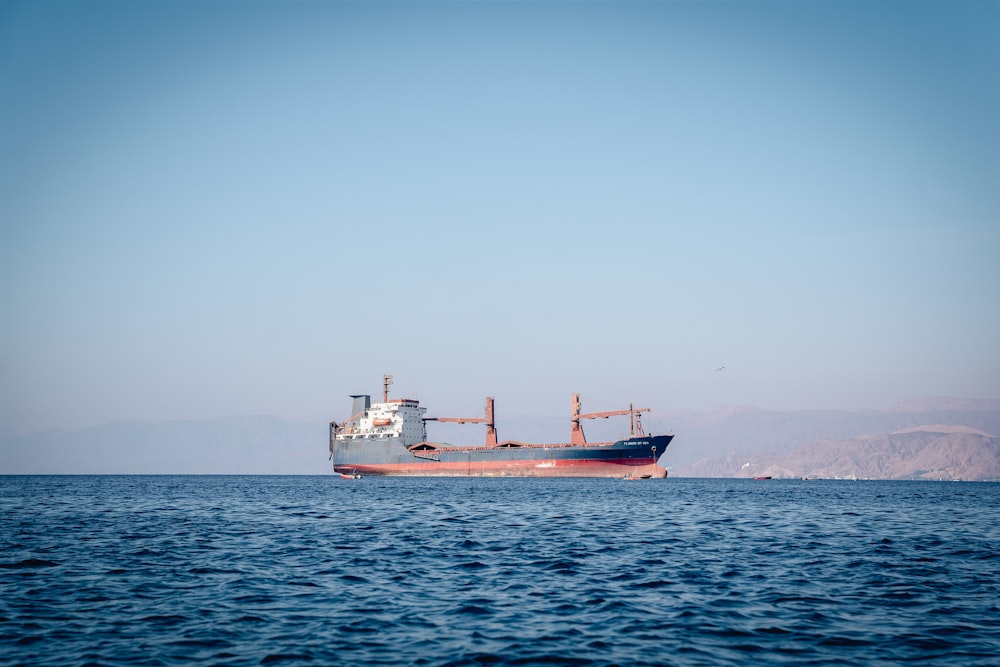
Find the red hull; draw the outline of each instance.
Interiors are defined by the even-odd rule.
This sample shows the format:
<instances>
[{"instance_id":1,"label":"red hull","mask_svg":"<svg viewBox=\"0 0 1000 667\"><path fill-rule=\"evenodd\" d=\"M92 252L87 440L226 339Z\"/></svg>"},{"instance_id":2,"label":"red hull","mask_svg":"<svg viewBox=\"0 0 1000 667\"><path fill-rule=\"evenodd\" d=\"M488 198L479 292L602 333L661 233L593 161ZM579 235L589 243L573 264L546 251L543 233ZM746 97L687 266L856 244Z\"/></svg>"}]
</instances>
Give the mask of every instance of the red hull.
<instances>
[{"instance_id":1,"label":"red hull","mask_svg":"<svg viewBox=\"0 0 1000 667\"><path fill-rule=\"evenodd\" d=\"M538 477L547 478L598 477L621 478L627 474L637 475L649 475L653 478L666 478L667 470L652 461L637 466L635 460L626 465L610 462L560 460L527 461L403 463L397 464L351 465L350 469L365 475L404 476L425 476L460 477L471 476L494 477Z\"/></svg>"}]
</instances>

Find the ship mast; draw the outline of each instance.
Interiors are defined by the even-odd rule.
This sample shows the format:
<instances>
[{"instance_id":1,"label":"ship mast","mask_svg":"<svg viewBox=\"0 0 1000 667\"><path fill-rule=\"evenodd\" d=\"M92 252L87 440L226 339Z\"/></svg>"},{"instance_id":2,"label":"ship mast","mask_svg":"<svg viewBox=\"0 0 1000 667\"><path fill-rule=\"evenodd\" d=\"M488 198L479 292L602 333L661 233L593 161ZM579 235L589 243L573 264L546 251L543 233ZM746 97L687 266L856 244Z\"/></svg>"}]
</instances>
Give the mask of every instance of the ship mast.
<instances>
[{"instance_id":1,"label":"ship mast","mask_svg":"<svg viewBox=\"0 0 1000 667\"><path fill-rule=\"evenodd\" d=\"M383 403L388 402L388 389L391 384L393 384L393 379L392 375L384 374L383 377Z\"/></svg>"}]
</instances>

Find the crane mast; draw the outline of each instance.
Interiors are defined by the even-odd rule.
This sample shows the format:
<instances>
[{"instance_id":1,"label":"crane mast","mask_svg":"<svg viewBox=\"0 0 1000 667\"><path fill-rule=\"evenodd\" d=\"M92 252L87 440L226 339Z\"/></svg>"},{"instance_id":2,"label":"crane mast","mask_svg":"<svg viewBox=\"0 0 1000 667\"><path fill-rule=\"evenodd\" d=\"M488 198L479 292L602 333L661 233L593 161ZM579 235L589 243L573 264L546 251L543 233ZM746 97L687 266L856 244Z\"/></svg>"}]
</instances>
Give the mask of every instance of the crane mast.
<instances>
[{"instance_id":1,"label":"crane mast","mask_svg":"<svg viewBox=\"0 0 1000 667\"><path fill-rule=\"evenodd\" d=\"M629 436L633 437L637 436L645 436L641 422L641 412L650 412L650 408L635 408L630 404L629 409L590 413L581 413L581 405L578 394L573 394L572 399L571 424L571 445L583 445L587 444L585 435L580 420L585 419L607 418L612 416L629 415L630 419Z\"/></svg>"},{"instance_id":2,"label":"crane mast","mask_svg":"<svg viewBox=\"0 0 1000 667\"><path fill-rule=\"evenodd\" d=\"M631 403L628 409L602 412L582 413L579 394L573 394L572 401L571 426L571 445L586 445L587 441L580 420L589 419L607 418L613 416L629 415L629 437L641 436L645 435L641 422L641 413L650 412L650 408L635 408ZM485 447L496 447L498 442L494 416L494 401L493 397L486 397L485 416L473 418L469 417L425 417L424 421L446 422L464 424L468 423L485 424L486 430Z\"/></svg>"},{"instance_id":3,"label":"crane mast","mask_svg":"<svg viewBox=\"0 0 1000 667\"><path fill-rule=\"evenodd\" d=\"M449 417L424 418L424 421L430 421L447 422L463 424L468 423L480 423L486 425L486 432L485 447L497 447L497 433L494 421L494 399L491 397L487 397L485 407L485 417L479 418Z\"/></svg>"}]
</instances>

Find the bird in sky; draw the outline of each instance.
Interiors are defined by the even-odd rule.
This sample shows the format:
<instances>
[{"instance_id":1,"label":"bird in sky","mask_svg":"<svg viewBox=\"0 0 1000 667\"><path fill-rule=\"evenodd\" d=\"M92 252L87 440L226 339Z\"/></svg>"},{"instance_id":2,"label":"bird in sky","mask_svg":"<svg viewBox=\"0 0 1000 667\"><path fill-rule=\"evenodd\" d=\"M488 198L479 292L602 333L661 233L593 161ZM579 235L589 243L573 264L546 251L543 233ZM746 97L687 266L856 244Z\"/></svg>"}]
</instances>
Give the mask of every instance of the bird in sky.
<instances>
[{"instance_id":1,"label":"bird in sky","mask_svg":"<svg viewBox=\"0 0 1000 667\"><path fill-rule=\"evenodd\" d=\"M725 366L721 366L716 369L716 372L719 372L725 370L726 367Z\"/></svg>"}]
</instances>

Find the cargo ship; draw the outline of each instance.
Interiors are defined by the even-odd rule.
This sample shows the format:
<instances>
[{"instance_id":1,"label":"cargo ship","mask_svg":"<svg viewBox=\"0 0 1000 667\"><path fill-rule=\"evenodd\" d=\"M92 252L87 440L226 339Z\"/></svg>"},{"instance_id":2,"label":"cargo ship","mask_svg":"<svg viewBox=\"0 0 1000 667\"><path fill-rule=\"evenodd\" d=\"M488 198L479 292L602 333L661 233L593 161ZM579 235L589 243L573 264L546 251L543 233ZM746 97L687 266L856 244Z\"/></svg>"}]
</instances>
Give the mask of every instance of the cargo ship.
<instances>
[{"instance_id":1,"label":"cargo ship","mask_svg":"<svg viewBox=\"0 0 1000 667\"><path fill-rule=\"evenodd\" d=\"M415 399L389 399L392 375L384 375L382 402L372 403L370 394L351 395L353 402L351 416L343 422L329 422L329 450L334 472L345 475L531 477L603 477L633 479L665 478L667 469L659 465L659 460L672 440L674 435L646 435L643 430L640 416L650 408L633 408L604 412L582 413L579 394L573 394L570 421L570 441L565 443L543 444L498 440L492 397L487 397L484 417L425 417L426 409ZM455 445L428 441L426 425L429 421L483 424L487 430L483 445ZM612 442L588 443L581 424L582 420L625 415L629 416L629 437Z\"/></svg>"}]
</instances>

